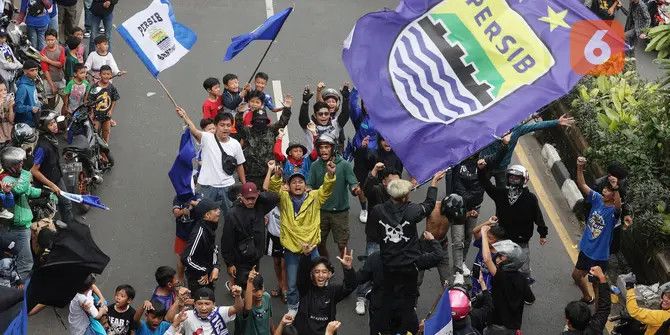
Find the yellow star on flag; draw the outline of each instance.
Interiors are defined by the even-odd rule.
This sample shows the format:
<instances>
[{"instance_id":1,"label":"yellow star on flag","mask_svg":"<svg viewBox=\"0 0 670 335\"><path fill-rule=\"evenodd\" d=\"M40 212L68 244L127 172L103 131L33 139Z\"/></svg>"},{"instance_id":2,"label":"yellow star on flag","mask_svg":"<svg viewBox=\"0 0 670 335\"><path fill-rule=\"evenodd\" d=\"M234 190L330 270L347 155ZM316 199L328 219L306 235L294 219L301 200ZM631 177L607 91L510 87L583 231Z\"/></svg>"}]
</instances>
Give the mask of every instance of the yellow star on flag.
<instances>
[{"instance_id":1,"label":"yellow star on flag","mask_svg":"<svg viewBox=\"0 0 670 335\"><path fill-rule=\"evenodd\" d=\"M565 22L565 18L567 14L568 10L566 9L559 12L555 12L551 7L547 6L547 16L539 18L539 20L550 24L550 31L554 30L560 26L566 28L570 28L570 26Z\"/></svg>"}]
</instances>

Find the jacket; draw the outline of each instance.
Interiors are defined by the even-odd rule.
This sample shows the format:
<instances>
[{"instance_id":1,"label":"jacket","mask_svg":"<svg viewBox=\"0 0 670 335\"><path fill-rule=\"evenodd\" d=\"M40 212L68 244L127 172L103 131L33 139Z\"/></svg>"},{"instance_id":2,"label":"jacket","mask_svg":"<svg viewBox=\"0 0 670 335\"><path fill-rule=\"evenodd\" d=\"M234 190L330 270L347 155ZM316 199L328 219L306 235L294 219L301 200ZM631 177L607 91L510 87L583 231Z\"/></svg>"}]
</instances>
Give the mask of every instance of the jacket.
<instances>
[{"instance_id":1,"label":"jacket","mask_svg":"<svg viewBox=\"0 0 670 335\"><path fill-rule=\"evenodd\" d=\"M105 17L113 12L113 10L115 6L118 2L118 0L93 0L91 4L90 10L92 14L96 15L98 17ZM111 5L107 8L106 9L103 5L105 1L110 1Z\"/></svg>"},{"instance_id":2,"label":"jacket","mask_svg":"<svg viewBox=\"0 0 670 335\"><path fill-rule=\"evenodd\" d=\"M609 285L606 283L600 283L598 286L598 300L596 310L587 326L585 330L569 330L562 332L562 335L602 335L609 316L611 308L611 302Z\"/></svg>"},{"instance_id":3,"label":"jacket","mask_svg":"<svg viewBox=\"0 0 670 335\"><path fill-rule=\"evenodd\" d=\"M266 175L267 167L267 162L274 159L273 148L279 129L287 126L291 116L291 112L290 108L285 108L280 118L277 122L270 124L264 129L258 129L254 127L250 127L242 126L242 113L236 113L236 124L239 125L238 134L239 138L244 141L243 151L246 159L245 166L245 172L247 177L261 179Z\"/></svg>"},{"instance_id":4,"label":"jacket","mask_svg":"<svg viewBox=\"0 0 670 335\"><path fill-rule=\"evenodd\" d=\"M368 201L368 208L374 208L376 205L381 204L389 200L390 196L378 177L369 173L363 185L363 192ZM379 236L377 236L377 225L371 223L366 225L365 229L366 239L367 242L375 242L379 240Z\"/></svg>"},{"instance_id":5,"label":"jacket","mask_svg":"<svg viewBox=\"0 0 670 335\"><path fill-rule=\"evenodd\" d=\"M349 190L359 183L354 174L351 164L340 156L336 156L334 160L337 167L336 172L337 180L333 189L333 193L322 206L321 209L328 212L341 212L349 209L349 200L350 194ZM324 181L324 177L326 174L326 164L323 160L318 159L311 166L309 175L306 181L307 185L314 189L320 187Z\"/></svg>"},{"instance_id":6,"label":"jacket","mask_svg":"<svg viewBox=\"0 0 670 335\"><path fill-rule=\"evenodd\" d=\"M36 16L29 15L29 6L30 0L21 0L19 15L16 22L21 22L25 20L26 25L30 27L44 27L48 26L50 19L50 11L55 9L51 1L47 0L37 0L41 1L44 8L40 14Z\"/></svg>"},{"instance_id":7,"label":"jacket","mask_svg":"<svg viewBox=\"0 0 670 335\"><path fill-rule=\"evenodd\" d=\"M624 30L626 31L634 31L635 39L646 29L650 27L651 22L651 18L647 7L644 2L636 4L633 4L631 1L629 11L624 10L624 12L628 12Z\"/></svg>"},{"instance_id":8,"label":"jacket","mask_svg":"<svg viewBox=\"0 0 670 335\"><path fill-rule=\"evenodd\" d=\"M40 172L50 181L56 184L62 179L62 174L60 162L60 154L57 146L48 140L46 136L55 136L47 134L47 135L42 134L39 138L37 143L37 147L42 149L44 156L43 160L40 165ZM36 186L42 186L39 181L35 181Z\"/></svg>"},{"instance_id":9,"label":"jacket","mask_svg":"<svg viewBox=\"0 0 670 335\"><path fill-rule=\"evenodd\" d=\"M307 130L307 126L311 121L316 124L317 138L323 134L329 134L334 139L338 139L338 142L342 143L344 142L342 130L348 121L349 120L350 112L349 100L348 96L343 95L341 104L342 108L341 112L329 123L325 125L321 125L317 123L313 116L310 117L309 112L309 103L304 101L301 106L299 117L299 123L305 132L306 146L309 148L314 146L314 138L311 132Z\"/></svg>"},{"instance_id":10,"label":"jacket","mask_svg":"<svg viewBox=\"0 0 670 335\"><path fill-rule=\"evenodd\" d=\"M329 283L322 287L318 287L313 284L311 280L310 270L311 262L310 257L302 257L298 269L298 276L296 284L299 292L300 302L295 319L294 324L300 335L319 335L324 334L327 324L331 321L336 320L336 305L350 294L357 287L356 278L356 272L352 269L343 269L343 281L342 285L338 285Z\"/></svg>"},{"instance_id":11,"label":"jacket","mask_svg":"<svg viewBox=\"0 0 670 335\"><path fill-rule=\"evenodd\" d=\"M634 289L628 289L626 293L626 307L627 311L631 317L646 325L645 335L654 335L658 329L662 326L664 322L670 319L670 310L656 310L641 308L638 305Z\"/></svg>"},{"instance_id":12,"label":"jacket","mask_svg":"<svg viewBox=\"0 0 670 335\"><path fill-rule=\"evenodd\" d=\"M271 211L279 202L279 198L276 193L263 192L259 195L254 208L246 208L240 201L236 201L233 205L231 209L227 211L224 220L223 232L221 238L221 248L222 258L228 266L244 264L255 264L264 255L266 231L265 224L265 215ZM251 237L255 248L245 253L242 249L244 245L243 241Z\"/></svg>"},{"instance_id":13,"label":"jacket","mask_svg":"<svg viewBox=\"0 0 670 335\"><path fill-rule=\"evenodd\" d=\"M15 123L25 123L32 127L36 127L36 125L32 109L37 105L38 98L35 83L33 80L24 75L19 78L16 84L17 86L14 109L15 115Z\"/></svg>"},{"instance_id":14,"label":"jacket","mask_svg":"<svg viewBox=\"0 0 670 335\"><path fill-rule=\"evenodd\" d=\"M279 194L280 222L280 240L283 247L292 252L297 253L302 253L302 243L318 245L321 241L320 230L320 209L324 202L331 196L336 180L336 175L332 178L326 175L322 187L309 191L296 216L293 206L291 196L288 191L282 190L282 179L275 176L271 176L269 191Z\"/></svg>"},{"instance_id":15,"label":"jacket","mask_svg":"<svg viewBox=\"0 0 670 335\"><path fill-rule=\"evenodd\" d=\"M14 195L15 204L13 212L14 214L14 227L22 227L27 229L32 225L33 215L28 202L28 198L39 198L42 194L42 190L31 185L32 176L30 172L26 170L21 170L20 175L18 178L13 177L8 175L3 178L2 182L13 184L12 191Z\"/></svg>"},{"instance_id":16,"label":"jacket","mask_svg":"<svg viewBox=\"0 0 670 335\"><path fill-rule=\"evenodd\" d=\"M472 308L469 314L470 323L472 327L478 331L478 332L483 333L484 328L489 324L491 316L493 312L493 302L491 294L489 290L485 290L478 294L472 303ZM456 330L456 322L454 327Z\"/></svg>"},{"instance_id":17,"label":"jacket","mask_svg":"<svg viewBox=\"0 0 670 335\"><path fill-rule=\"evenodd\" d=\"M364 138L369 136L369 142L367 148L375 151L377 148L378 133L373 124L368 113L364 113L362 106L358 104L359 93L357 89L353 88L351 92L350 101L350 118L356 132L344 152L344 157L349 158L355 150L359 149Z\"/></svg>"},{"instance_id":18,"label":"jacket","mask_svg":"<svg viewBox=\"0 0 670 335\"><path fill-rule=\"evenodd\" d=\"M385 167L391 168L400 173L403 173L404 166L402 162L393 150L389 151L385 151L380 145L376 150L361 148L355 151L354 152L354 158L358 161L368 162L368 166L364 169L370 172L376 163L380 162L384 163Z\"/></svg>"},{"instance_id":19,"label":"jacket","mask_svg":"<svg viewBox=\"0 0 670 335\"><path fill-rule=\"evenodd\" d=\"M14 54L12 49L8 43L3 43L0 47L0 75L5 81L10 83L13 82L16 75L19 70L22 69L22 65L19 61Z\"/></svg>"},{"instance_id":20,"label":"jacket","mask_svg":"<svg viewBox=\"0 0 670 335\"><path fill-rule=\"evenodd\" d=\"M305 176L309 175L310 168L312 163L318 158L317 150L312 150L304 155L301 160L297 161L291 158L286 156L282 150L282 139L280 138L275 141L273 149L275 160L279 162L283 162L283 177L287 178L294 173L299 172Z\"/></svg>"},{"instance_id":21,"label":"jacket","mask_svg":"<svg viewBox=\"0 0 670 335\"><path fill-rule=\"evenodd\" d=\"M374 207L368 220L368 224L374 224L377 228L377 240L380 245L380 249L384 266L387 271L402 271L411 269L415 267L415 261L421 255L417 228L417 224L432 212L435 205L437 193L437 188L430 186L427 191L426 197L423 203L418 204L409 202L403 203L397 203L392 200L387 201Z\"/></svg>"},{"instance_id":22,"label":"jacket","mask_svg":"<svg viewBox=\"0 0 670 335\"><path fill-rule=\"evenodd\" d=\"M217 223L212 223L200 219L191 233L186 247L181 256L182 262L185 266L186 275L192 278L198 278L204 275L209 275L213 269L219 267L219 263L217 255L217 248L215 240Z\"/></svg>"},{"instance_id":23,"label":"jacket","mask_svg":"<svg viewBox=\"0 0 670 335\"><path fill-rule=\"evenodd\" d=\"M521 194L514 204L509 204L508 195L509 190L506 188L496 188L491 182L488 174L486 170L478 170L479 181L489 196L495 202L496 208L496 214L500 224L505 230L507 238L516 243L528 243L533 234L534 225L537 225L537 231L541 238L546 238L548 232L538 200L535 194L531 193L527 187L523 187Z\"/></svg>"}]
</instances>

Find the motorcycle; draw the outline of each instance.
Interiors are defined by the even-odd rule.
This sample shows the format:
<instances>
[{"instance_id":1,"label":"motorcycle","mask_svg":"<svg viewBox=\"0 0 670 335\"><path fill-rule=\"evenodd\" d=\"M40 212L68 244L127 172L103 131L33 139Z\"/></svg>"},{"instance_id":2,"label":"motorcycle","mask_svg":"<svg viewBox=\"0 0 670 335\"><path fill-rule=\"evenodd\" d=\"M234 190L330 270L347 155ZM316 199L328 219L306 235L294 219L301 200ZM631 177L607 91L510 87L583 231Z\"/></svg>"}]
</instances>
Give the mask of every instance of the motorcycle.
<instances>
[{"instance_id":1,"label":"motorcycle","mask_svg":"<svg viewBox=\"0 0 670 335\"><path fill-rule=\"evenodd\" d=\"M670 24L670 1L666 0L649 0L647 3L647 8L650 14L651 20L651 27L653 27L664 24Z\"/></svg>"},{"instance_id":2,"label":"motorcycle","mask_svg":"<svg viewBox=\"0 0 670 335\"><path fill-rule=\"evenodd\" d=\"M613 327L611 335L643 335L646 329L645 325L636 320L629 315L625 311L621 311L619 315L609 317L609 322L616 322Z\"/></svg>"},{"instance_id":3,"label":"motorcycle","mask_svg":"<svg viewBox=\"0 0 670 335\"><path fill-rule=\"evenodd\" d=\"M92 194L97 186L103 182L103 174L111 169L111 156L108 145L96 130L90 117L92 109L100 101L92 101L81 105L73 112L67 128L67 141L68 145L63 148L63 171L64 179L68 192L80 194ZM90 207L83 204L78 205L81 212L86 213ZM97 94L100 87L95 87L92 93Z\"/></svg>"}]
</instances>

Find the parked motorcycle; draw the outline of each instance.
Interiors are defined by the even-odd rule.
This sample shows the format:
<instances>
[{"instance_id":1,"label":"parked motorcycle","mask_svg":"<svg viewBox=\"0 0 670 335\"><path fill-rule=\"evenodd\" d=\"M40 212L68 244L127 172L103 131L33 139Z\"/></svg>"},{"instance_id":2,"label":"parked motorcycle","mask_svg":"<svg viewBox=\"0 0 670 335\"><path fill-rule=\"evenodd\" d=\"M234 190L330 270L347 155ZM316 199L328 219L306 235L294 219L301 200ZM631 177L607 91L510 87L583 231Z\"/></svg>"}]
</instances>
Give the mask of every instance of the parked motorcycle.
<instances>
[{"instance_id":1,"label":"parked motorcycle","mask_svg":"<svg viewBox=\"0 0 670 335\"><path fill-rule=\"evenodd\" d=\"M92 194L97 186L103 182L103 174L111 168L110 161L113 161L107 144L98 133L95 129L90 117L92 109L99 101L93 101L84 104L77 108L73 113L67 128L67 141L68 145L63 148L63 160L64 164L63 169L64 179L68 192L80 194ZM89 206L81 204L77 205L83 213L88 212ZM96 90L101 90L97 87L92 90L92 94L97 94Z\"/></svg>"}]
</instances>

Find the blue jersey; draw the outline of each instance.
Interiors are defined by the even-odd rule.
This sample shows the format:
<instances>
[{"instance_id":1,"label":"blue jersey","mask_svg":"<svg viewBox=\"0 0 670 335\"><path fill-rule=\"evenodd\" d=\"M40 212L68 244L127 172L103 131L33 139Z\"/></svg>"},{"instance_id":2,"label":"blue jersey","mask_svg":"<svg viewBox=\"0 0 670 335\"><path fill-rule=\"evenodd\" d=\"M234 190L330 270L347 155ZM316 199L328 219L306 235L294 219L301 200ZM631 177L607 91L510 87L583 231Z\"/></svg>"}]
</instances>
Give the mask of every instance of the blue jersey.
<instances>
[{"instance_id":1,"label":"blue jersey","mask_svg":"<svg viewBox=\"0 0 670 335\"><path fill-rule=\"evenodd\" d=\"M579 244L580 251L593 260L604 261L608 260L610 251L610 246L613 234L613 230L618 219L618 210L613 206L607 206L604 202L603 196L596 192L591 190L586 200L592 207L587 218L582 238Z\"/></svg>"},{"instance_id":2,"label":"blue jersey","mask_svg":"<svg viewBox=\"0 0 670 335\"><path fill-rule=\"evenodd\" d=\"M473 246L477 247L479 250L476 255L474 262L474 266L479 266L483 277L483 279L487 286L489 292L492 292L492 282L493 276L492 276L483 260L482 247L482 239L478 239L473 242ZM479 279L472 275L472 288L471 295L473 296L481 292L482 290L478 280ZM495 259L494 253L491 253L493 259Z\"/></svg>"}]
</instances>

